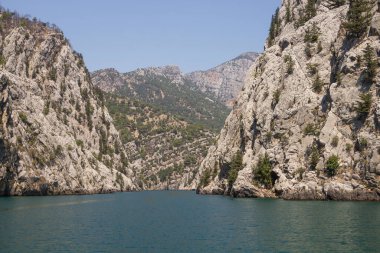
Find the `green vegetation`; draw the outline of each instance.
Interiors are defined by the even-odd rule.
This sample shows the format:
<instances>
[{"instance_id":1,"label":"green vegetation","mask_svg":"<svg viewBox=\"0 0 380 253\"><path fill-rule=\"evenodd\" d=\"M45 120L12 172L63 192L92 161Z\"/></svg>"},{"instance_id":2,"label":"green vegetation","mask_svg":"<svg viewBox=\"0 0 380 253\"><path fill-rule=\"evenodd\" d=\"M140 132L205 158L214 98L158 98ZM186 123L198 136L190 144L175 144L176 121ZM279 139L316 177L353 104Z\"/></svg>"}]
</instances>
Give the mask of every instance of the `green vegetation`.
<instances>
[{"instance_id":1,"label":"green vegetation","mask_svg":"<svg viewBox=\"0 0 380 253\"><path fill-rule=\"evenodd\" d=\"M23 112L19 112L18 114L21 121L25 124L29 124L26 114Z\"/></svg>"},{"instance_id":2,"label":"green vegetation","mask_svg":"<svg viewBox=\"0 0 380 253\"><path fill-rule=\"evenodd\" d=\"M86 104L85 108L87 121L89 129L92 130L93 124L92 120L92 116L94 109L91 104L89 99L86 100Z\"/></svg>"},{"instance_id":3,"label":"green vegetation","mask_svg":"<svg viewBox=\"0 0 380 253\"><path fill-rule=\"evenodd\" d=\"M284 59L284 61L286 64L286 73L289 75L293 74L294 71L294 67L295 63L293 59L290 55L286 55Z\"/></svg>"},{"instance_id":4,"label":"green vegetation","mask_svg":"<svg viewBox=\"0 0 380 253\"><path fill-rule=\"evenodd\" d=\"M272 185L272 180L271 176L272 168L269 159L269 158L266 153L264 157L260 156L259 159L257 166L253 168L254 179L259 183L263 185L267 188L270 188Z\"/></svg>"},{"instance_id":5,"label":"green vegetation","mask_svg":"<svg viewBox=\"0 0 380 253\"><path fill-rule=\"evenodd\" d=\"M277 89L273 94L272 107L273 108L275 108L279 101L281 94L281 89Z\"/></svg>"},{"instance_id":6,"label":"green vegetation","mask_svg":"<svg viewBox=\"0 0 380 253\"><path fill-rule=\"evenodd\" d=\"M79 147L83 148L84 144L82 140L76 140L76 145Z\"/></svg>"},{"instance_id":7,"label":"green vegetation","mask_svg":"<svg viewBox=\"0 0 380 253\"><path fill-rule=\"evenodd\" d=\"M270 25L268 41L268 45L270 48L273 44L276 37L280 34L281 30L281 20L279 17L279 10L278 7L275 13L272 17L271 23Z\"/></svg>"},{"instance_id":8,"label":"green vegetation","mask_svg":"<svg viewBox=\"0 0 380 253\"><path fill-rule=\"evenodd\" d=\"M373 84L375 81L377 73L378 65L378 63L376 55L374 48L371 47L369 43L367 43L366 47L364 50L364 58L366 69L364 73L365 75L365 81L369 83L369 84Z\"/></svg>"},{"instance_id":9,"label":"green vegetation","mask_svg":"<svg viewBox=\"0 0 380 253\"><path fill-rule=\"evenodd\" d=\"M351 152L353 146L351 145L353 144L346 144L346 148L345 149L347 153Z\"/></svg>"},{"instance_id":10,"label":"green vegetation","mask_svg":"<svg viewBox=\"0 0 380 253\"><path fill-rule=\"evenodd\" d=\"M357 113L359 118L364 119L367 117L370 111L372 103L372 94L368 92L369 93L366 93L360 94L360 101L358 101L356 106L355 109Z\"/></svg>"},{"instance_id":11,"label":"green vegetation","mask_svg":"<svg viewBox=\"0 0 380 253\"><path fill-rule=\"evenodd\" d=\"M217 132L223 127L224 122L230 111L225 105L217 101L213 101L205 97L204 93L195 89L191 83L186 83L183 85L178 85L174 84L167 78L160 76L150 76L148 75L140 78L138 86L133 87L126 85L122 86L116 93L121 97L132 97L138 101L144 101L144 104L154 109L167 113L192 124L199 125Z\"/></svg>"},{"instance_id":12,"label":"green vegetation","mask_svg":"<svg viewBox=\"0 0 380 253\"><path fill-rule=\"evenodd\" d=\"M362 137L363 138L361 138L356 142L355 149L357 151L362 152L368 148L368 143L367 139L366 139Z\"/></svg>"},{"instance_id":13,"label":"green vegetation","mask_svg":"<svg viewBox=\"0 0 380 253\"><path fill-rule=\"evenodd\" d=\"M317 0L307 0L307 3L304 10L300 10L299 14L299 18L295 24L296 29L297 28L302 26L308 21L314 17L316 16L317 11L316 6Z\"/></svg>"},{"instance_id":14,"label":"green vegetation","mask_svg":"<svg viewBox=\"0 0 380 253\"><path fill-rule=\"evenodd\" d=\"M339 141L339 137L338 136L334 136L331 142L331 146L336 147L338 146Z\"/></svg>"},{"instance_id":15,"label":"green vegetation","mask_svg":"<svg viewBox=\"0 0 380 253\"><path fill-rule=\"evenodd\" d=\"M233 157L230 163L230 168L228 172L228 182L230 189L234 183L235 182L238 175L238 173L243 167L243 159L241 151L238 151Z\"/></svg>"},{"instance_id":16,"label":"green vegetation","mask_svg":"<svg viewBox=\"0 0 380 253\"><path fill-rule=\"evenodd\" d=\"M316 127L313 123L308 123L304 129L304 133L305 137L307 135L315 135L315 136L319 134L319 132Z\"/></svg>"},{"instance_id":17,"label":"green vegetation","mask_svg":"<svg viewBox=\"0 0 380 253\"><path fill-rule=\"evenodd\" d=\"M52 67L48 74L49 81L50 80L51 80L55 82L57 77L57 73L56 68Z\"/></svg>"},{"instance_id":18,"label":"green vegetation","mask_svg":"<svg viewBox=\"0 0 380 253\"><path fill-rule=\"evenodd\" d=\"M201 177L199 186L202 187L203 187L207 186L210 182L211 173L209 169L205 169L205 171L203 172Z\"/></svg>"},{"instance_id":19,"label":"green vegetation","mask_svg":"<svg viewBox=\"0 0 380 253\"><path fill-rule=\"evenodd\" d=\"M310 168L311 170L315 170L320 158L320 155L318 147L315 145L313 145L311 149L311 151L309 157L309 162Z\"/></svg>"},{"instance_id":20,"label":"green vegetation","mask_svg":"<svg viewBox=\"0 0 380 253\"><path fill-rule=\"evenodd\" d=\"M312 55L312 50L311 45L308 41L305 46L305 51L304 49L305 55L309 58L310 58L314 55Z\"/></svg>"},{"instance_id":21,"label":"green vegetation","mask_svg":"<svg viewBox=\"0 0 380 253\"><path fill-rule=\"evenodd\" d=\"M0 66L2 66L6 64L6 60L4 56L2 55L4 54L0 54Z\"/></svg>"},{"instance_id":22,"label":"green vegetation","mask_svg":"<svg viewBox=\"0 0 380 253\"><path fill-rule=\"evenodd\" d=\"M336 175L340 165L339 164L339 157L335 155L333 155L329 157L326 163L326 171L327 175L331 177Z\"/></svg>"},{"instance_id":23,"label":"green vegetation","mask_svg":"<svg viewBox=\"0 0 380 253\"><path fill-rule=\"evenodd\" d=\"M44 115L48 115L50 110L50 100L46 100L48 101L45 101L44 110L43 108L43 113Z\"/></svg>"},{"instance_id":24,"label":"green vegetation","mask_svg":"<svg viewBox=\"0 0 380 253\"><path fill-rule=\"evenodd\" d=\"M308 63L307 65L307 69L310 75L314 76L314 75L318 73L318 66L319 66L318 64L314 64Z\"/></svg>"},{"instance_id":25,"label":"green vegetation","mask_svg":"<svg viewBox=\"0 0 380 253\"><path fill-rule=\"evenodd\" d=\"M317 23L313 22L312 26L307 28L305 33L304 40L305 43L317 43L319 38L320 30L318 26L317 27Z\"/></svg>"},{"instance_id":26,"label":"green vegetation","mask_svg":"<svg viewBox=\"0 0 380 253\"><path fill-rule=\"evenodd\" d=\"M375 1L373 0L349 0L349 9L347 15L347 21L343 25L347 32L349 37L354 38L359 38L364 35L368 28L371 22L372 18L372 8L374 7Z\"/></svg>"},{"instance_id":27,"label":"green vegetation","mask_svg":"<svg viewBox=\"0 0 380 253\"><path fill-rule=\"evenodd\" d=\"M292 13L290 4L290 0L288 0L286 3L286 7L285 22L286 24L291 22L292 20Z\"/></svg>"},{"instance_id":28,"label":"green vegetation","mask_svg":"<svg viewBox=\"0 0 380 253\"><path fill-rule=\"evenodd\" d=\"M324 84L320 78L319 74L317 73L315 78L313 82L313 91L317 93L321 93L322 91L322 87L323 89Z\"/></svg>"}]
</instances>

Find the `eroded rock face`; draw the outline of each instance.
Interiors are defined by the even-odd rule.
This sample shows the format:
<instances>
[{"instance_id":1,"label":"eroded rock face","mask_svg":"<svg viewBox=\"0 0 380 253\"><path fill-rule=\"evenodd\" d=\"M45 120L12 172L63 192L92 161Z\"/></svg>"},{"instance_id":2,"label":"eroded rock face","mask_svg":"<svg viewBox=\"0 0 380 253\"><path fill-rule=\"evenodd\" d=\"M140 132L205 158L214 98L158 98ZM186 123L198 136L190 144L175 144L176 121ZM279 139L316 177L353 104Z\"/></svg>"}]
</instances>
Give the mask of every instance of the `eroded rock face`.
<instances>
[{"instance_id":1,"label":"eroded rock face","mask_svg":"<svg viewBox=\"0 0 380 253\"><path fill-rule=\"evenodd\" d=\"M185 75L185 79L194 85L203 92L207 94L210 94L229 107L232 107L241 90L245 80L247 72L254 63L260 54L252 52L247 52L214 68L204 71L196 71Z\"/></svg>"},{"instance_id":2,"label":"eroded rock face","mask_svg":"<svg viewBox=\"0 0 380 253\"><path fill-rule=\"evenodd\" d=\"M44 195L101 193L117 191L136 190L137 188L133 182L134 174L127 166L127 159L118 134L113 125L112 120L92 84L87 70L80 55L74 52L61 32L42 23L21 19L3 11L0 15L2 26L0 40L1 62L0 75L0 195Z\"/></svg>"},{"instance_id":3,"label":"eroded rock face","mask_svg":"<svg viewBox=\"0 0 380 253\"><path fill-rule=\"evenodd\" d=\"M352 40L348 39L342 24L349 8L347 4L331 10L324 6L324 1L317 6L317 15L296 29L295 23L300 10L305 8L306 1L289 0L292 22L285 23L286 7L287 1L283 1L279 14L282 21L280 27L281 31L274 41L273 46L266 45L266 49L250 70L250 78L248 78L233 110L227 119L215 146L211 147L201 166L197 180L208 183L200 185L198 192L205 194L230 194L234 196L260 197L274 195L287 199L376 200L380 200L379 181L379 161L380 146L378 117L379 99L377 92L378 74L375 84L370 85L363 83L363 75L365 68L363 61L364 50L367 44L374 48L378 58L380 45L376 29L380 13L375 11L378 5L374 6L372 28L368 27L368 34L360 39ZM243 167L232 186L228 187L228 173L222 173L224 164L230 163L235 152L243 152ZM266 156L269 161L271 168L270 176L272 183L266 187L257 179L256 169L259 160ZM372 103L367 118L359 117L356 109L360 95L368 92L372 94ZM333 155L339 156L339 166L336 176L329 176L326 169L327 160ZM308 45L304 39L307 30L312 28L315 23L319 29L318 41ZM293 62L292 71L289 70L289 57ZM319 75L319 90L315 82ZM212 175L206 181L204 175ZM216 173L205 173L216 169Z\"/></svg>"}]
</instances>

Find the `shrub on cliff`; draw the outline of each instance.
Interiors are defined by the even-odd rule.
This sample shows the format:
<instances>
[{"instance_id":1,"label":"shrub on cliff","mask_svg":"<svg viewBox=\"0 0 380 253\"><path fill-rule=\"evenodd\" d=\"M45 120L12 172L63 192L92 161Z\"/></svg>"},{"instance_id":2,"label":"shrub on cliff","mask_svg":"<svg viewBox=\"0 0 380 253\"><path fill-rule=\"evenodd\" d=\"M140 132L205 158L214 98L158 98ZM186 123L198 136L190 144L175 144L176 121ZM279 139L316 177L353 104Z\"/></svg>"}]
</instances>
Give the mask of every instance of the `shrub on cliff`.
<instances>
[{"instance_id":1,"label":"shrub on cliff","mask_svg":"<svg viewBox=\"0 0 380 253\"><path fill-rule=\"evenodd\" d=\"M335 155L333 155L329 157L326 163L326 171L327 175L331 177L336 175L337 173L337 171L340 165L339 164L339 157Z\"/></svg>"},{"instance_id":2,"label":"shrub on cliff","mask_svg":"<svg viewBox=\"0 0 380 253\"><path fill-rule=\"evenodd\" d=\"M356 106L355 109L357 113L359 118L363 119L367 117L370 111L372 103L372 94L370 93L363 93L365 94L360 94L360 100L358 101Z\"/></svg>"},{"instance_id":3,"label":"shrub on cliff","mask_svg":"<svg viewBox=\"0 0 380 253\"><path fill-rule=\"evenodd\" d=\"M264 157L259 157L259 160L256 166L256 167L253 168L254 179L259 183L263 185L267 188L271 187L272 185L272 181L271 174L272 168L269 159L269 158L266 153Z\"/></svg>"},{"instance_id":4,"label":"shrub on cliff","mask_svg":"<svg viewBox=\"0 0 380 253\"><path fill-rule=\"evenodd\" d=\"M230 164L230 169L228 173L228 182L230 189L234 183L235 182L238 175L238 173L243 167L243 159L241 151L238 151L233 157Z\"/></svg>"},{"instance_id":5,"label":"shrub on cliff","mask_svg":"<svg viewBox=\"0 0 380 253\"><path fill-rule=\"evenodd\" d=\"M349 0L349 9L347 13L347 21L343 25L347 32L349 37L354 38L360 38L367 30L371 22L372 18L372 9L375 3L375 0Z\"/></svg>"},{"instance_id":6,"label":"shrub on cliff","mask_svg":"<svg viewBox=\"0 0 380 253\"><path fill-rule=\"evenodd\" d=\"M377 73L378 65L378 63L374 48L371 47L369 43L367 43L367 45L365 49L364 50L364 59L366 68L364 73L365 75L365 81L370 84L373 84L375 81Z\"/></svg>"}]
</instances>

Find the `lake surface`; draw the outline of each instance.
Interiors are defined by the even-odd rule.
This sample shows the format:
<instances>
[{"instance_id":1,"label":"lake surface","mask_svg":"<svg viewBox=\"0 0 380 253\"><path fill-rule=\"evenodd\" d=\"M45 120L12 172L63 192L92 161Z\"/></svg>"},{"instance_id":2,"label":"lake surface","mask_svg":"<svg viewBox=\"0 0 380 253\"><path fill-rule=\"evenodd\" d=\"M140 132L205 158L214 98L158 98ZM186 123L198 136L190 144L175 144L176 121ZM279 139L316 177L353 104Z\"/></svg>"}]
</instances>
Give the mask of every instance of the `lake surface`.
<instances>
[{"instance_id":1,"label":"lake surface","mask_svg":"<svg viewBox=\"0 0 380 253\"><path fill-rule=\"evenodd\" d=\"M265 199L235 199L219 196L200 196L192 192L168 191L154 191L152 192L120 193L104 195L43 197L22 197L0 198L0 252L168 252L380 252L380 203L370 202L326 202L269 200Z\"/></svg>"}]
</instances>

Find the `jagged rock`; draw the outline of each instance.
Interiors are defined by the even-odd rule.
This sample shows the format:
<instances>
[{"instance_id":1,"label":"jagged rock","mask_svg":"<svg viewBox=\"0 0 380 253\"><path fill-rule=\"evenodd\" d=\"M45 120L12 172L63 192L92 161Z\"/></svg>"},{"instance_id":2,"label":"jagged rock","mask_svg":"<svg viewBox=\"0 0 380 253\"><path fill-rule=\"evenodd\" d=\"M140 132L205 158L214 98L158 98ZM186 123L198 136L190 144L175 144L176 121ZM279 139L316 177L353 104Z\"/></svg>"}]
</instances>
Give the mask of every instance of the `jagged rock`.
<instances>
[{"instance_id":1,"label":"jagged rock","mask_svg":"<svg viewBox=\"0 0 380 253\"><path fill-rule=\"evenodd\" d=\"M196 71L185 75L186 80L206 94L210 94L215 97L220 101L226 104L227 106L232 107L242 88L247 72L260 54L252 52L247 52L214 68L204 71Z\"/></svg>"},{"instance_id":2,"label":"jagged rock","mask_svg":"<svg viewBox=\"0 0 380 253\"><path fill-rule=\"evenodd\" d=\"M122 161L122 156L125 152L107 110L97 96L81 56L73 51L61 32L42 23L26 20L21 27L18 16L9 13L4 17L4 12L0 14L2 21L2 28L0 40L0 50L3 63L0 69L0 195L45 195L101 193L139 189L135 186L133 172ZM116 146L121 147L115 152Z\"/></svg>"},{"instance_id":3,"label":"jagged rock","mask_svg":"<svg viewBox=\"0 0 380 253\"><path fill-rule=\"evenodd\" d=\"M283 2L279 11L280 33L272 42L271 46L267 43L265 50L252 67L241 93L218 138L216 145L209 150L197 176L198 181L207 169L220 166L219 161L230 162L233 154L240 150L243 154L244 166L232 187L232 193L236 196L244 196L255 177L253 168L257 167L259 158L266 154L270 162L272 187L271 191L281 198L292 199L379 200L379 176L377 175L379 160L377 151L379 146L378 122L379 100L375 85L367 86L363 82L364 64L358 65L358 59L363 59L363 52L368 42L376 52L380 52L380 43L377 35L370 33L359 40L348 40L342 24L349 8L348 3L338 8L329 9L317 2L317 15L298 27L294 25L305 6L306 1L289 0ZM360 94L367 91L372 93L372 107L366 119L360 118L355 109ZM215 177L210 184L199 188L201 194L205 188L209 192L223 187L229 171L224 171L224 177ZM335 176L327 175L326 163L331 155L338 155L340 167ZM319 28L318 41L309 45L305 41L305 34L315 24ZM293 22L285 23L286 6L289 2L292 13ZM376 27L378 12L373 19L372 30ZM336 80L337 73L341 73L340 80ZM254 188L255 196L261 195ZM262 186L259 191L266 191ZM317 83L317 73L320 79ZM351 179L356 180L353 185Z\"/></svg>"}]
</instances>

